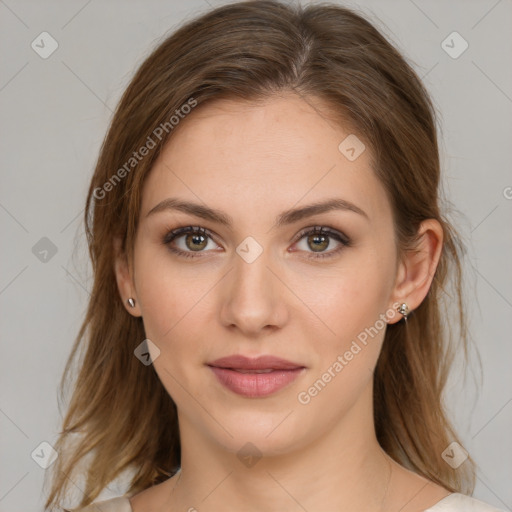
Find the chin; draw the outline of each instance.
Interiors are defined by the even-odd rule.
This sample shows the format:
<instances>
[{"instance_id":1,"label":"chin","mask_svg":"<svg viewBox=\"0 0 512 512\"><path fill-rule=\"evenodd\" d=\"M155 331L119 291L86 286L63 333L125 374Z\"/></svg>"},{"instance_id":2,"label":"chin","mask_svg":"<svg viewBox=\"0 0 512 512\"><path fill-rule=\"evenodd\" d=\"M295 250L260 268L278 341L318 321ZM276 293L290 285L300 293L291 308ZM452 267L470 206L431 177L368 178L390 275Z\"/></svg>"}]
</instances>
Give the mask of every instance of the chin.
<instances>
[{"instance_id":1,"label":"chin","mask_svg":"<svg viewBox=\"0 0 512 512\"><path fill-rule=\"evenodd\" d=\"M210 430L212 426L210 422L204 427L209 430L209 437L226 450L240 457L247 453L249 455L270 457L286 454L303 445L307 444L309 427L305 418L301 418L296 410L292 407L280 406L273 412L263 412L263 405L253 406L241 407L236 410L232 409L225 413L217 409L219 415L222 419L222 428L215 422L214 430Z\"/></svg>"}]
</instances>

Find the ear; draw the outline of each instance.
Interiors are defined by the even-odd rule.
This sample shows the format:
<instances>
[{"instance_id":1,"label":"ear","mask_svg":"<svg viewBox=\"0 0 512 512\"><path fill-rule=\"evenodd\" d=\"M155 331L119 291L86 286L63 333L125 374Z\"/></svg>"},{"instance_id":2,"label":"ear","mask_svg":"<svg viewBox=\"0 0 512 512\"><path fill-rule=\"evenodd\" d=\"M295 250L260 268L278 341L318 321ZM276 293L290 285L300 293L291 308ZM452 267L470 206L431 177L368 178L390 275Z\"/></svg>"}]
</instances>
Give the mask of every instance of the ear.
<instances>
[{"instance_id":1,"label":"ear","mask_svg":"<svg viewBox=\"0 0 512 512\"><path fill-rule=\"evenodd\" d=\"M408 252L400 263L392 295L393 304L405 302L411 311L417 308L425 298L430 288L441 255L443 242L443 230L441 225L436 219L427 219L421 223L418 232L420 236L420 241L416 250ZM399 313L388 320L389 325L395 323L404 318Z\"/></svg>"},{"instance_id":2,"label":"ear","mask_svg":"<svg viewBox=\"0 0 512 512\"><path fill-rule=\"evenodd\" d=\"M132 316L138 317L142 316L136 294L132 276L132 271L125 253L122 249L121 239L117 237L114 240L115 261L114 266L118 288L123 305ZM133 308L129 305L127 300L132 297L135 301L135 307Z\"/></svg>"}]
</instances>

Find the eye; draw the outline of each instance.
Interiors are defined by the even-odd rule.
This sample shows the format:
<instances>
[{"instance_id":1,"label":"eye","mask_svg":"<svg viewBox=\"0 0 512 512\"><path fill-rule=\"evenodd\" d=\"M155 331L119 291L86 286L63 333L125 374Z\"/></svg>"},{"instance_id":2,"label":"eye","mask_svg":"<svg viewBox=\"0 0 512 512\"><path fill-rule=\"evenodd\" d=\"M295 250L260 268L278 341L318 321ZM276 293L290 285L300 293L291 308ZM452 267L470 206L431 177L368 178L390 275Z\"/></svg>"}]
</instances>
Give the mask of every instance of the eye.
<instances>
[{"instance_id":1,"label":"eye","mask_svg":"<svg viewBox=\"0 0 512 512\"><path fill-rule=\"evenodd\" d=\"M341 233L332 229L319 226L315 226L301 231L294 241L295 246L304 239L305 247L299 249L310 253L307 257L315 259L331 257L339 253L343 248L351 245L350 239ZM215 243L210 232L206 229L201 227L186 226L168 232L163 238L162 243L168 246L170 251L181 256L189 258L200 257L200 253L206 252L209 246L209 242ZM328 251L325 250L333 245L331 240L335 240L338 245L335 249ZM312 248L312 252L307 250ZM211 250L216 247L210 247Z\"/></svg>"},{"instance_id":2,"label":"eye","mask_svg":"<svg viewBox=\"0 0 512 512\"><path fill-rule=\"evenodd\" d=\"M164 245L167 245L171 251L181 256L188 257L196 257L195 253L201 252L208 247L209 241L214 242L209 231L201 227L186 226L188 227L179 228L169 232L164 237L162 241ZM177 241L181 242L175 244L179 247L172 246Z\"/></svg>"},{"instance_id":3,"label":"eye","mask_svg":"<svg viewBox=\"0 0 512 512\"><path fill-rule=\"evenodd\" d=\"M336 255L346 247L351 245L350 239L337 231L332 230L328 228L316 226L312 229L308 228L300 233L297 238L300 243L304 238L304 242L302 250L309 252L308 249L312 249L312 254L306 257L315 259L332 257ZM332 243L333 238L337 243L338 247L329 251L325 250L335 244Z\"/></svg>"}]
</instances>

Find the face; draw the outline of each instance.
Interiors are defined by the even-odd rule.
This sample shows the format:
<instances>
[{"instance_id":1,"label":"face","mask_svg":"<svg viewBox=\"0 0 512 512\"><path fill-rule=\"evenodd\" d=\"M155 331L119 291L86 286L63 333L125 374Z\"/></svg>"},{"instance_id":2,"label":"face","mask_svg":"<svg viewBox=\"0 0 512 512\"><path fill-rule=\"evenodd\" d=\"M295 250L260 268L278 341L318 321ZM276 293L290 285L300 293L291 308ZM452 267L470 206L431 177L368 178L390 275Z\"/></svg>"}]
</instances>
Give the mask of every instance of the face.
<instances>
[{"instance_id":1,"label":"face","mask_svg":"<svg viewBox=\"0 0 512 512\"><path fill-rule=\"evenodd\" d=\"M177 405L181 429L186 428L234 453L249 440L263 453L278 454L310 443L341 422L348 410L358 401L366 398L385 332L384 318L389 318L397 263L391 210L384 189L371 170L369 149L350 161L338 146L351 133L320 115L322 103L289 94L257 104L225 100L198 108L183 121L145 181L134 254L133 288L148 338L160 351L153 363L158 376ZM288 360L303 369L282 372L275 377L212 370L208 363L233 354L254 358L265 354ZM329 201L345 202L350 208L329 209L306 216L286 213ZM195 215L190 207L174 208L164 202L171 199L197 206ZM241 394L233 389L259 389L259 395ZM224 385L216 374L227 374L232 387ZM285 385L272 392L272 386L282 378Z\"/></svg>"}]
</instances>

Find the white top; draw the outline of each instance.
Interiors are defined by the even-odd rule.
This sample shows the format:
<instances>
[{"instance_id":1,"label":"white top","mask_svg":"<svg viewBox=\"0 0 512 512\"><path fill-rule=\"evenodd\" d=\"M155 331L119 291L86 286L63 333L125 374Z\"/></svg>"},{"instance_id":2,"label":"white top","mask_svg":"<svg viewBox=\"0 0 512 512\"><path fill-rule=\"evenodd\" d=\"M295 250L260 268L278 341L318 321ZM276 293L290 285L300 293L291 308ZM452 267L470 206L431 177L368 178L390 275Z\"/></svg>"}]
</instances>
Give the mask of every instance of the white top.
<instances>
[{"instance_id":1,"label":"white top","mask_svg":"<svg viewBox=\"0 0 512 512\"><path fill-rule=\"evenodd\" d=\"M441 500L423 512L506 512L502 509L499 509L474 498L465 495L460 493L452 493ZM133 512L128 497L126 496L117 497L91 504L88 506L79 510L78 512Z\"/></svg>"}]
</instances>

